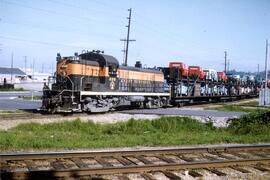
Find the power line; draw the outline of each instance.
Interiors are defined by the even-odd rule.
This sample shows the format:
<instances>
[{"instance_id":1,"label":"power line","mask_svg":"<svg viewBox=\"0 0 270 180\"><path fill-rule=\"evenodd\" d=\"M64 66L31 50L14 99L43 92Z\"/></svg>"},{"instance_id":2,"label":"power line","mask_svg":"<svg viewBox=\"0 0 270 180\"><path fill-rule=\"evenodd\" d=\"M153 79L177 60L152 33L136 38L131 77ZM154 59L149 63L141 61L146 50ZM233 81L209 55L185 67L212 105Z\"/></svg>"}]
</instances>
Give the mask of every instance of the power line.
<instances>
[{"instance_id":1,"label":"power line","mask_svg":"<svg viewBox=\"0 0 270 180\"><path fill-rule=\"evenodd\" d=\"M152 34L160 38L166 39L170 44L173 41L170 40L175 39L177 40L173 42L175 42L180 46L184 47L180 40L179 42L179 37L181 37L181 34L173 32L163 31L159 29L155 28L156 27L155 24L158 24L152 21L152 18L145 17L147 16L143 15L143 16L137 13L136 14L142 17L137 19L141 20L139 19L143 20L143 22L148 18L148 19L147 23L143 23L139 22L139 21L137 22L143 25L138 27L141 27L145 29L145 30L149 30L149 32L152 32ZM57 11L50 10L39 8L31 7L27 5L24 4L11 2L1 0L0 3L1 2L9 4L15 4L15 5L27 8L33 9L39 11L43 11L43 12L56 14L77 19L84 20L87 22L91 21L95 21L101 23L103 23L103 21L100 21L95 18L82 17L78 16L73 16L69 14L68 15L64 13L60 13ZM49 1L64 5L72 7L73 5L66 3L61 2L53 0L47 0ZM115 7L109 5L99 1L91 0L93 1L104 6L115 8ZM81 8L86 10L88 9L89 11L92 9L86 8L88 6L82 7L75 5L75 8ZM74 46L73 46L57 44L57 46L63 46L76 47ZM201 50L204 53L211 54L207 51ZM117 25L115 25L115 23L112 23L113 27L114 26L120 27ZM44 42L39 42L39 44L44 44ZM164 36L160 35L161 33L167 36ZM160 33L158 34L153 33L154 32ZM153 26L149 25L151 24L155 25ZM70 29L70 28L71 27L67 28ZM52 44L55 45L55 43ZM196 45L196 44L197 43L193 44ZM121 9L123 8L118 8ZM161 47L160 50L162 49Z\"/></svg>"},{"instance_id":2,"label":"power line","mask_svg":"<svg viewBox=\"0 0 270 180\"><path fill-rule=\"evenodd\" d=\"M148 20L149 20L146 24L136 21L132 20L137 23L141 24L143 25L139 27L144 27L144 29L147 25L148 27L151 32L153 32L154 31L158 33L162 33L165 34L165 33L163 33L168 31L160 31L159 29L153 28L157 26L158 26L157 24L153 23L153 21L152 20L148 18ZM83 7L69 4L60 2L59 1L51 0L47 0L49 1L60 4L71 7L74 7L80 9L90 10L90 9ZM116 8L112 6L102 2L95 0L91 0L91 2L95 2L102 5L106 7L114 8L114 9ZM137 13L136 14L142 17L140 18L144 20L146 19L147 19L147 18L144 14L143 16ZM179 34L175 34L175 37L179 38L180 35ZM105 13L109 13L106 11L102 11L103 15ZM155 26L149 26L148 24L150 23L154 25ZM126 9L122 8L116 7L122 10L124 10ZM172 32L168 33L167 32L166 35L172 34ZM167 39L170 39L170 41L172 37L171 36ZM165 37L163 36L161 36L161 37ZM160 38L160 34L159 36Z\"/></svg>"},{"instance_id":3,"label":"power line","mask_svg":"<svg viewBox=\"0 0 270 180\"><path fill-rule=\"evenodd\" d=\"M27 8L33 9L38 11L42 11L43 12L56 14L68 17L71 17L76 19L85 20L88 22L91 21L95 21L100 23L104 23L104 22L96 20L92 18L85 17L73 16L65 14L50 10L43 9L41 8L37 8L29 6L22 4L20 4L12 2L0 1L9 4L15 4L15 5ZM151 26L148 26L148 24L146 24L142 23L144 28L147 26L151 29L150 32L153 32L153 30L159 33L160 32L162 32L164 35L166 31L159 31ZM175 39L176 37L178 40L180 35L175 35L174 37L168 36L168 37L167 41L171 43L171 39ZM119 27L119 26L114 23L110 23L111 25ZM164 38L166 36L162 36L158 35L157 37L162 37ZM102 2L97 1L96 2L100 4ZM106 3L106 5L103 3L103 5L107 6L109 7ZM70 4L68 5L65 3L67 6L71 6ZM144 15L142 19L145 19L145 17ZM149 23L153 22L152 21L147 22ZM79 8L79 6L75 6L78 8ZM62 4L64 3L60 3L58 4ZM166 35L170 35L168 34L166 33ZM53 0L49 0L51 1ZM151 23L153 24L155 23ZM177 42L176 40L175 42ZM180 43L179 45L181 45ZM184 47L183 45L182 47ZM170 33L171 35L171 32Z\"/></svg>"},{"instance_id":4,"label":"power line","mask_svg":"<svg viewBox=\"0 0 270 180\"><path fill-rule=\"evenodd\" d=\"M70 33L76 33L77 30L80 34L80 35L84 35L89 36L89 34L83 33L79 31L81 30L73 28L69 28L67 29L66 27L62 26L56 26L55 25L51 26L53 28L49 28L49 30L53 30L58 32L67 33L67 32ZM23 23L11 22L3 21L3 23L10 24L12 24L22 26L28 26L26 27L32 26L34 28L40 29L46 31L47 33L48 29L43 28L45 27L37 26L27 23ZM106 36L106 38L116 39L120 36L112 36L112 34L107 34L94 32L93 34L103 37ZM63 30L54 29L57 28L58 28ZM71 31L69 30L74 30L76 31ZM1 43L0 45L1 47Z\"/></svg>"},{"instance_id":5,"label":"power line","mask_svg":"<svg viewBox=\"0 0 270 180\"><path fill-rule=\"evenodd\" d=\"M94 21L100 23L104 24L104 23L119 27L117 24L106 21L101 21L93 18L78 16L73 16L75 15L71 16L69 13L69 15L62 13L56 11L50 10L39 8L33 7L23 4L13 2L9 2L5 1L2 0L1 2L8 4L12 4L18 6L39 11L51 14L55 14L63 16L81 20L84 20L88 22Z\"/></svg>"},{"instance_id":6,"label":"power line","mask_svg":"<svg viewBox=\"0 0 270 180\"><path fill-rule=\"evenodd\" d=\"M90 6L83 6L85 7L74 5L76 4L71 4L64 2L62 2L54 0L46 0L53 3L62 5L63 6L75 8L82 10L87 10L88 12L92 12L94 11L102 14L106 14L110 15L119 16L120 18L121 14L118 14L106 11L101 11L99 8L97 11L97 8L92 8L94 9L87 8ZM90 2L94 2L93 0ZM92 7L94 7L93 5Z\"/></svg>"},{"instance_id":7,"label":"power line","mask_svg":"<svg viewBox=\"0 0 270 180\"><path fill-rule=\"evenodd\" d=\"M115 6L112 6L106 3L99 1L95 0L91 0L91 1L96 3L100 5L104 5L102 6L107 7L115 9ZM117 6L117 8L118 8L122 10L126 10L127 9L123 8Z\"/></svg>"},{"instance_id":8,"label":"power line","mask_svg":"<svg viewBox=\"0 0 270 180\"><path fill-rule=\"evenodd\" d=\"M55 46L59 46L72 47L84 49L85 47L87 50L87 47L78 46L68 45L58 43L48 42L44 42L40 41L32 40L17 38L12 37L0 36L0 38L5 39L19 41L32 43L37 44L47 45L51 46L51 45Z\"/></svg>"},{"instance_id":9,"label":"power line","mask_svg":"<svg viewBox=\"0 0 270 180\"><path fill-rule=\"evenodd\" d=\"M88 22L92 20L93 22L93 20L95 21L94 19L90 19L85 17L73 16L68 15L61 13L55 11L49 10L38 8L36 8L28 6L25 5L12 2L8 2L2 1L2 2L10 4L15 4L15 5L27 8L33 9L38 11L42 11L43 12L56 14L60 15L74 18L82 20L80 19L84 18L82 19L85 20ZM111 24L118 27L120 26L116 25L114 24L116 23ZM77 6L76 6L76 7L80 8ZM163 37L165 36L160 36ZM167 38L170 39L172 38ZM96 2L98 2L97 0ZM69 4L68 6L70 6ZM108 6L107 4L106 6ZM144 25L143 27L145 27Z\"/></svg>"},{"instance_id":10,"label":"power line","mask_svg":"<svg viewBox=\"0 0 270 180\"><path fill-rule=\"evenodd\" d=\"M179 46L183 48L185 48L187 47L183 45L185 41L179 37L183 36L184 35L173 31L167 31L169 30L166 25L166 29L163 30L159 28L158 29L154 27L160 27L160 24L154 23L153 19L151 19L144 15L142 15L137 12L135 14L141 17L136 19L141 20L147 21L147 23L142 23L138 21L133 21L136 23L138 23L142 25L137 27L141 27L145 28L148 27L149 31L153 35L159 38L162 38L171 44L172 43L172 39L175 39L174 43L177 43L177 46ZM201 48L201 46L197 43L199 42L191 41L190 39L187 41L192 43L192 47L196 47L201 49L200 50L199 51L203 54L210 56L213 56L213 51L211 51L211 52ZM217 55L215 59L219 59ZM157 35L154 33L153 32L159 33ZM162 34L166 36L164 36L160 35ZM150 25L151 23L152 25L152 26Z\"/></svg>"},{"instance_id":11,"label":"power line","mask_svg":"<svg viewBox=\"0 0 270 180\"><path fill-rule=\"evenodd\" d=\"M171 45L172 42L177 44L176 45L175 47L181 47L182 51L184 50L182 49L187 49L187 45L186 47L184 44L186 41L179 39L180 35L173 34L172 32L168 32L168 30L165 30L163 31L154 27L158 26L150 26L149 23L151 23L150 21L146 23L142 23L138 21L134 21L140 25L137 27L142 27L145 29L140 33L144 33L145 35L145 30L146 30L151 33L151 36L154 36L158 38L156 39L161 39L167 42ZM201 46L194 42L192 45L192 49L194 49L194 47L200 48L199 52L197 50L197 53L205 54L206 55L214 57L213 56L212 50L210 54L210 52L203 49L201 49ZM163 47L158 49L160 49L160 51L164 51L164 49ZM216 55L215 59L219 59L217 54L217 57ZM141 18L139 19L143 19L145 18ZM158 44L157 44L155 45L160 45ZM171 40L173 39L174 41ZM187 51L189 51L188 49ZM137 30L138 32L138 29ZM190 43L190 40L189 41Z\"/></svg>"}]
</instances>

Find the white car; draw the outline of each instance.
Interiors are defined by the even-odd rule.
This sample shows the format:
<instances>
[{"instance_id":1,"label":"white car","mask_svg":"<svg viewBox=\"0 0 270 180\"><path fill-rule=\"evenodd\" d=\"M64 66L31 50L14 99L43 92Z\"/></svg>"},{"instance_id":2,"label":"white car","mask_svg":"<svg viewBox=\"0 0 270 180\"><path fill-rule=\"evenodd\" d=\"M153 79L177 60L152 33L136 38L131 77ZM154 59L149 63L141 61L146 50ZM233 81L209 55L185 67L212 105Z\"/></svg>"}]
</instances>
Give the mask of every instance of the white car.
<instances>
[{"instance_id":1,"label":"white car","mask_svg":"<svg viewBox=\"0 0 270 180\"><path fill-rule=\"evenodd\" d=\"M205 75L206 79L207 80L214 81L218 81L218 75L216 70L212 69L204 69L203 71L205 72L206 76Z\"/></svg>"}]
</instances>

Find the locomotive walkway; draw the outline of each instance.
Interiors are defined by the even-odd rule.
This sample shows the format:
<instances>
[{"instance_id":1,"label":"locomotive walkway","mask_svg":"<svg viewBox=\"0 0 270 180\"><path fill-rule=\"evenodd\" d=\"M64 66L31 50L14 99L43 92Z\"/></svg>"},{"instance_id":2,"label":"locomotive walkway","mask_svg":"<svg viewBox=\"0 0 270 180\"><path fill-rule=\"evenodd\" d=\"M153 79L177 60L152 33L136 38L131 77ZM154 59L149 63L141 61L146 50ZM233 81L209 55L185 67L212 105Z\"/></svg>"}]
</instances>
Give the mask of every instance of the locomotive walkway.
<instances>
[{"instance_id":1,"label":"locomotive walkway","mask_svg":"<svg viewBox=\"0 0 270 180\"><path fill-rule=\"evenodd\" d=\"M15 154L0 154L1 170L0 174L2 179L48 179L85 178L108 179L148 179L152 180L159 179L183 179L193 177L206 177L211 178L226 177L228 178L237 176L242 178L249 175L253 177L270 177L270 144L264 145L241 145L219 146L194 147L180 148L163 148L136 150L123 150L71 152L55 152L37 153Z\"/></svg>"}]
</instances>

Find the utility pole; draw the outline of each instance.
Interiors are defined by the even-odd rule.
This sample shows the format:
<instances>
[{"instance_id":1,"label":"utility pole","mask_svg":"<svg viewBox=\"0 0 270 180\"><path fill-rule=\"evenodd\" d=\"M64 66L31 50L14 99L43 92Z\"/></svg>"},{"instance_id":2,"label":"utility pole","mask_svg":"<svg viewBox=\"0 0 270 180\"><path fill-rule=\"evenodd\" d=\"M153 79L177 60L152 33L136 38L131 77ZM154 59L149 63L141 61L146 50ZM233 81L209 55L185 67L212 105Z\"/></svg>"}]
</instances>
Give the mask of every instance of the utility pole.
<instances>
[{"instance_id":1,"label":"utility pole","mask_svg":"<svg viewBox=\"0 0 270 180\"><path fill-rule=\"evenodd\" d=\"M13 53L12 51L11 58L11 85L13 82Z\"/></svg>"},{"instance_id":2,"label":"utility pole","mask_svg":"<svg viewBox=\"0 0 270 180\"><path fill-rule=\"evenodd\" d=\"M53 68L54 70L54 66L52 62L51 67L51 73L53 77L54 72Z\"/></svg>"},{"instance_id":3,"label":"utility pole","mask_svg":"<svg viewBox=\"0 0 270 180\"><path fill-rule=\"evenodd\" d=\"M42 74L44 71L44 63L42 63Z\"/></svg>"},{"instance_id":4,"label":"utility pole","mask_svg":"<svg viewBox=\"0 0 270 180\"><path fill-rule=\"evenodd\" d=\"M32 69L32 79L34 77L34 73L35 63L35 58L33 58Z\"/></svg>"},{"instance_id":5,"label":"utility pole","mask_svg":"<svg viewBox=\"0 0 270 180\"><path fill-rule=\"evenodd\" d=\"M127 17L128 21L128 25L126 26L128 29L127 34L127 38L125 39L120 39L120 41L122 41L126 42L126 47L124 51L125 55L125 59L124 66L127 66L128 55L129 43L129 42L133 41L137 41L135 40L133 40L129 39L130 31L131 15L132 9L130 9L132 8L128 9L129 13L129 17Z\"/></svg>"},{"instance_id":6,"label":"utility pole","mask_svg":"<svg viewBox=\"0 0 270 180\"><path fill-rule=\"evenodd\" d=\"M260 81L261 80L260 75L260 67L258 63L257 66L257 80Z\"/></svg>"},{"instance_id":7,"label":"utility pole","mask_svg":"<svg viewBox=\"0 0 270 180\"><path fill-rule=\"evenodd\" d=\"M227 68L228 73L229 71L230 67L229 69L230 65L230 59L226 60L228 61L227 65L228 63Z\"/></svg>"},{"instance_id":8,"label":"utility pole","mask_svg":"<svg viewBox=\"0 0 270 180\"><path fill-rule=\"evenodd\" d=\"M126 49L125 51L126 47L126 41L124 41L124 45L123 50L121 50L123 53L123 64L125 64L125 57ZM122 39L121 40L122 42Z\"/></svg>"},{"instance_id":9,"label":"utility pole","mask_svg":"<svg viewBox=\"0 0 270 180\"><path fill-rule=\"evenodd\" d=\"M225 55L224 59L225 57L225 69L224 70L226 74L227 70L227 51L224 51Z\"/></svg>"},{"instance_id":10,"label":"utility pole","mask_svg":"<svg viewBox=\"0 0 270 180\"><path fill-rule=\"evenodd\" d=\"M24 64L25 68L24 66L25 70L25 74L27 74L26 69L27 71L27 56L24 56Z\"/></svg>"},{"instance_id":11,"label":"utility pole","mask_svg":"<svg viewBox=\"0 0 270 180\"><path fill-rule=\"evenodd\" d=\"M268 40L266 40L266 45L265 60L265 81L264 96L264 105L266 105L266 99L267 89L268 87L267 86L268 74L267 70L268 72L267 64L268 66L268 59L267 61L268 53Z\"/></svg>"}]
</instances>

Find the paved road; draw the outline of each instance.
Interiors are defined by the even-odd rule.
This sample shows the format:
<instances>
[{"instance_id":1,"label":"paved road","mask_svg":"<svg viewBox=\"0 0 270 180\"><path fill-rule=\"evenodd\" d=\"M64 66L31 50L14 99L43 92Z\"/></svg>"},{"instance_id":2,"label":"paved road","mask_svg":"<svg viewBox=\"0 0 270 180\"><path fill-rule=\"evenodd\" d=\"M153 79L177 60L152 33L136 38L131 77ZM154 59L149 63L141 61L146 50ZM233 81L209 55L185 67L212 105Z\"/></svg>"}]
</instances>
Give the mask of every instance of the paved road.
<instances>
[{"instance_id":1,"label":"paved road","mask_svg":"<svg viewBox=\"0 0 270 180\"><path fill-rule=\"evenodd\" d=\"M166 109L141 109L127 110L121 111L121 113L136 114L145 114L166 115L177 115L190 116L211 117L228 117L226 118L238 117L246 113L241 112L226 112L207 110L202 110L175 108L170 108ZM25 91L27 92L8 92L6 93L0 92L0 110L7 110L26 109L24 110L31 109L37 109L41 107L41 101L34 101L18 99L15 97L22 96L31 96L31 92L29 91ZM40 92L34 92L34 95L42 95L42 93Z\"/></svg>"},{"instance_id":2,"label":"paved road","mask_svg":"<svg viewBox=\"0 0 270 180\"><path fill-rule=\"evenodd\" d=\"M204 110L187 109L175 108L168 108L166 109L143 109L131 110L127 110L121 111L121 113L136 114L147 114L166 115L175 115L192 116L211 117L228 117L226 118L238 117L246 113L242 112L224 112L220 111Z\"/></svg>"},{"instance_id":3,"label":"paved road","mask_svg":"<svg viewBox=\"0 0 270 180\"><path fill-rule=\"evenodd\" d=\"M29 91L15 91L11 92L0 92L0 99L4 99L17 97L20 96L32 96L32 92L34 96L41 96L42 94L42 92L34 91L33 92Z\"/></svg>"},{"instance_id":4,"label":"paved road","mask_svg":"<svg viewBox=\"0 0 270 180\"><path fill-rule=\"evenodd\" d=\"M0 92L0 110L9 110L26 109L24 110L31 109L36 109L41 107L41 101L33 101L27 100L17 99L18 96L32 96L32 93L29 91L24 91L26 92L20 91L22 92ZM33 92L34 94L34 96L41 95L41 92Z\"/></svg>"},{"instance_id":5,"label":"paved road","mask_svg":"<svg viewBox=\"0 0 270 180\"><path fill-rule=\"evenodd\" d=\"M23 110L32 109L37 109L41 107L41 101L34 101L18 99L0 99L0 110L10 110L25 109Z\"/></svg>"}]
</instances>

